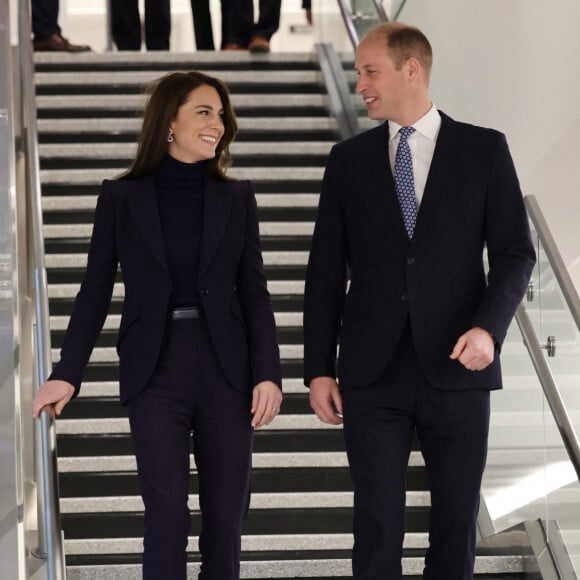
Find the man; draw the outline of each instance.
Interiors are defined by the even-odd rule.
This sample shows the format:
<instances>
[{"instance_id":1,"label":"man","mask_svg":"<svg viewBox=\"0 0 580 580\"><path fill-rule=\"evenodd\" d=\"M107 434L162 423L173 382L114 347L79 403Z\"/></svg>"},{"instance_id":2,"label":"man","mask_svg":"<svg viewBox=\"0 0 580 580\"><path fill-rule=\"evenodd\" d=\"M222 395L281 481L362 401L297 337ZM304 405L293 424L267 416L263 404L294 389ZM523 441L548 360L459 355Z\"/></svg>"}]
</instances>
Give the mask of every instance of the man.
<instances>
[{"instance_id":1,"label":"man","mask_svg":"<svg viewBox=\"0 0 580 580\"><path fill-rule=\"evenodd\" d=\"M33 39L33 50L38 51L79 52L91 51L90 47L86 45L75 45L70 43L67 39L62 36L60 28L58 24L59 0L31 0L32 25L34 38Z\"/></svg>"},{"instance_id":2,"label":"man","mask_svg":"<svg viewBox=\"0 0 580 580\"><path fill-rule=\"evenodd\" d=\"M416 429L430 480L431 503L429 541L423 578L431 580L465 580L473 578L477 516L481 478L485 465L489 419L489 390L501 388L499 352L511 319L523 295L535 261L522 194L504 135L496 131L456 122L433 106L428 89L433 54L429 42L420 30L397 22L374 27L362 40L356 52L357 92L363 96L370 118L388 122L333 147L326 169L306 279L304 320L305 340L305 378L313 410L323 422L338 425L342 422L354 490L354 524L353 575L356 580L394 580L402 576L401 561L404 532L405 480L413 433ZM487 282L482 261L486 245L490 268ZM340 350L337 385L334 369L339 336ZM346 296L347 273L351 282Z\"/></svg>"}]
</instances>

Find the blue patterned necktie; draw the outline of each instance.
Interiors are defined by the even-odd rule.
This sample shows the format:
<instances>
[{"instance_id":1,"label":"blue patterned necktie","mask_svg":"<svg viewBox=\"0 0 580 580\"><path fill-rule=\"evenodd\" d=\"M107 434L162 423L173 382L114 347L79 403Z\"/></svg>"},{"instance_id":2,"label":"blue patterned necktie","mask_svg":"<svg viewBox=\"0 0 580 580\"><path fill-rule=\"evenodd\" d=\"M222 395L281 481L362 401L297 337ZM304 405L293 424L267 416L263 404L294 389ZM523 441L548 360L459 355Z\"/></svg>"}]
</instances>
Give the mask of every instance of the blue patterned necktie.
<instances>
[{"instance_id":1,"label":"blue patterned necktie","mask_svg":"<svg viewBox=\"0 0 580 580\"><path fill-rule=\"evenodd\" d=\"M396 153L394 174L397 197L399 201L404 222L409 238L412 238L417 218L417 206L415 194L413 171L412 158L410 148L407 141L408 137L416 130L412 127L403 127L399 130L400 138Z\"/></svg>"}]
</instances>

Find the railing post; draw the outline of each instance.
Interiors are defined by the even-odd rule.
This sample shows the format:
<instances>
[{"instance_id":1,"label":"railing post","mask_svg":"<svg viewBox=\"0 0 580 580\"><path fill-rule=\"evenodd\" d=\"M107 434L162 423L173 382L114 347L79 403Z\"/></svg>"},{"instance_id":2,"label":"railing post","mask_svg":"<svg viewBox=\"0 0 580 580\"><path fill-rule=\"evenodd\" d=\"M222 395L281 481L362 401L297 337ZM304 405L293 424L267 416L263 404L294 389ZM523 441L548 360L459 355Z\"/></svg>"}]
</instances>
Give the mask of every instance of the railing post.
<instances>
[{"instance_id":1,"label":"railing post","mask_svg":"<svg viewBox=\"0 0 580 580\"><path fill-rule=\"evenodd\" d=\"M111 4L112 0L106 0L105 6L106 14L106 49L109 53L113 50L112 27L112 21Z\"/></svg>"}]
</instances>

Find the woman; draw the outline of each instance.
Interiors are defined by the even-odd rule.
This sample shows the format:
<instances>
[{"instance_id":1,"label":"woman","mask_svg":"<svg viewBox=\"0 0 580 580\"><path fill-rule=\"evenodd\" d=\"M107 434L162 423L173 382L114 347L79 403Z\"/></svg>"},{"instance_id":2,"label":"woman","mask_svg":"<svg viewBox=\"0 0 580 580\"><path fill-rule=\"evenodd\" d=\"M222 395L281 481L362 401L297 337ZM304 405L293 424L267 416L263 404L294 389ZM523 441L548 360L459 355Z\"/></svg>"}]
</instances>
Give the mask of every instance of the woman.
<instances>
[{"instance_id":1,"label":"woman","mask_svg":"<svg viewBox=\"0 0 580 580\"><path fill-rule=\"evenodd\" d=\"M273 421L282 401L281 372L272 307L263 271L255 196L250 182L226 180L225 171L230 164L229 149L238 127L224 83L198 72L175 72L156 82L147 105L136 158L128 171L119 180L105 181L98 199L86 273L74 305L61 354L49 380L41 386L33 405L35 418L46 405L53 405L57 414L80 389L81 376L107 314L118 262L124 275L125 297L117 347L120 360L120 401L127 406L145 511L144 580L178 580L186 578L186 547L191 518L187 506L189 475L189 439L193 430L193 450L198 471L202 526L199 545L202 559L200 580L238 580L239 572L241 525L248 508L253 430Z\"/></svg>"}]
</instances>

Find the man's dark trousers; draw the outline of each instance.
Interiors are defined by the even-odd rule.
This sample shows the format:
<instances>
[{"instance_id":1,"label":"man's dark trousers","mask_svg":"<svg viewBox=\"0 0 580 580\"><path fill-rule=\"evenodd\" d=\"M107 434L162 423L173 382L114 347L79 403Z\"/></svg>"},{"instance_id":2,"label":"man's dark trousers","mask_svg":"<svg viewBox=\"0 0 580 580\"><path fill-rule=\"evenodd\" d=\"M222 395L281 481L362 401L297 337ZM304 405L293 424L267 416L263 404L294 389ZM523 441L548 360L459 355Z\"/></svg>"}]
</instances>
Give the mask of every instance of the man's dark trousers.
<instances>
[{"instance_id":1,"label":"man's dark trousers","mask_svg":"<svg viewBox=\"0 0 580 580\"><path fill-rule=\"evenodd\" d=\"M442 390L431 387L421 371L413 346L410 327L408 323L394 355L382 376L372 385L348 389L343 392L344 432L355 496L354 522L353 577L357 580L396 580L402 577L401 561L405 522L405 491L406 473L413 435L416 428L425 461L431 492L429 541L424 578L430 580L472 580L475 555L476 525L481 479L485 465L489 419L489 390Z\"/></svg>"}]
</instances>

